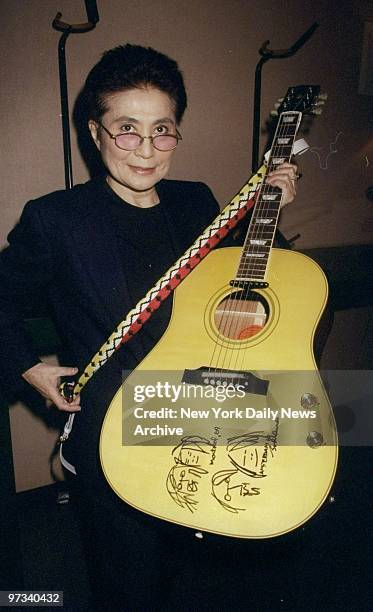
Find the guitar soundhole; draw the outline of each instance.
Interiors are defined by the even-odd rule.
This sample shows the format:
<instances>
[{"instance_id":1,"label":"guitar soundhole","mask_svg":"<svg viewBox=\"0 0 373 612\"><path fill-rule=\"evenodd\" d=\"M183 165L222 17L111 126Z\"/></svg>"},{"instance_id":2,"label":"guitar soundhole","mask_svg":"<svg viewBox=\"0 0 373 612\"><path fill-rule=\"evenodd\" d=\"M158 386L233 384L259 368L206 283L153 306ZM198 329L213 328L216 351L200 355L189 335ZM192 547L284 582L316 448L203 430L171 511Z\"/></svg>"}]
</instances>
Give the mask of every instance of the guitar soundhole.
<instances>
[{"instance_id":1,"label":"guitar soundhole","mask_svg":"<svg viewBox=\"0 0 373 612\"><path fill-rule=\"evenodd\" d=\"M268 319L269 311L268 304L260 294L253 291L242 290L234 292L222 300L219 304L215 312L215 323L220 333L227 338L237 340L241 340L253 337L263 330Z\"/></svg>"}]
</instances>

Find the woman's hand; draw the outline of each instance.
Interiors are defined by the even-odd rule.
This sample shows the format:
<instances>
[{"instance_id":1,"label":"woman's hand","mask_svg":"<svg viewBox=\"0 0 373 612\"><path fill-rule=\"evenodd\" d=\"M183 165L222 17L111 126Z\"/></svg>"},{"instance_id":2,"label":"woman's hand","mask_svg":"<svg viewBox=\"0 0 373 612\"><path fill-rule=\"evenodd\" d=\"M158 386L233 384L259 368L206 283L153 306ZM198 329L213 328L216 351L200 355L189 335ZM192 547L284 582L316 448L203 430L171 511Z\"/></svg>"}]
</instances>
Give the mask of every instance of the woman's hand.
<instances>
[{"instance_id":1,"label":"woman's hand","mask_svg":"<svg viewBox=\"0 0 373 612\"><path fill-rule=\"evenodd\" d=\"M283 207L294 200L296 193L296 182L298 177L297 172L297 166L289 163L285 163L278 166L275 171L268 173L266 177L266 182L267 184L281 188L283 195L281 205Z\"/></svg>"},{"instance_id":2,"label":"woman's hand","mask_svg":"<svg viewBox=\"0 0 373 612\"><path fill-rule=\"evenodd\" d=\"M80 405L80 396L78 396L70 403L63 398L59 392L60 377L65 376L72 376L78 372L78 369L74 367L60 367L41 362L30 368L22 374L23 378L39 392L44 397L49 400L60 410L70 412L76 412L81 410Z\"/></svg>"}]
</instances>

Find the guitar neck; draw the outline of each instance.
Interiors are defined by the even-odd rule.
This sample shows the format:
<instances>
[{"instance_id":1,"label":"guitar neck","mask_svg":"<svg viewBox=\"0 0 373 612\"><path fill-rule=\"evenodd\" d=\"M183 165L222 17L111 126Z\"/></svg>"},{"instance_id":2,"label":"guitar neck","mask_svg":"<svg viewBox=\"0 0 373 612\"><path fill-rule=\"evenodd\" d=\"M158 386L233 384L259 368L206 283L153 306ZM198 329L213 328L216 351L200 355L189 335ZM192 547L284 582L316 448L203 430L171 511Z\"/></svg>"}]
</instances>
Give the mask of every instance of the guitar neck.
<instances>
[{"instance_id":1,"label":"guitar neck","mask_svg":"<svg viewBox=\"0 0 373 612\"><path fill-rule=\"evenodd\" d=\"M245 240L236 276L236 281L263 282L266 277L269 257L277 227L282 197L281 189L264 183L260 190ZM280 117L273 141L268 164L268 172L275 170L279 165L290 161L295 138L302 116L301 112L283 112Z\"/></svg>"}]
</instances>

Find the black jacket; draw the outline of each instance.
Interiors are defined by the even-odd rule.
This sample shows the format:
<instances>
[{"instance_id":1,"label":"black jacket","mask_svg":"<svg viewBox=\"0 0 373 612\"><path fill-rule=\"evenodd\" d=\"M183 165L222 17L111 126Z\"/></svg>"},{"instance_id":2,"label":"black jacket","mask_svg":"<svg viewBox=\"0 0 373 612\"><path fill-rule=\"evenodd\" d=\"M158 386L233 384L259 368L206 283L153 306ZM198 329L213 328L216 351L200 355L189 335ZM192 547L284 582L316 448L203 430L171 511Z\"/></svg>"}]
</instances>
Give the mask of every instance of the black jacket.
<instances>
[{"instance_id":1,"label":"black jacket","mask_svg":"<svg viewBox=\"0 0 373 612\"><path fill-rule=\"evenodd\" d=\"M27 203L18 224L8 236L9 246L0 253L0 337L1 379L3 385L15 389L22 385L21 374L40 359L23 327L23 318L29 304L35 296L45 303L69 355L69 364L83 370L88 361L133 306L126 285L126 263L119 259L115 233L105 214L105 201L108 196L103 179L96 179L66 191L58 191ZM163 207L176 253L180 256L219 212L218 205L208 187L201 183L163 180L156 186ZM143 347L134 337L126 346L127 367L132 368L143 356Z\"/></svg>"}]
</instances>

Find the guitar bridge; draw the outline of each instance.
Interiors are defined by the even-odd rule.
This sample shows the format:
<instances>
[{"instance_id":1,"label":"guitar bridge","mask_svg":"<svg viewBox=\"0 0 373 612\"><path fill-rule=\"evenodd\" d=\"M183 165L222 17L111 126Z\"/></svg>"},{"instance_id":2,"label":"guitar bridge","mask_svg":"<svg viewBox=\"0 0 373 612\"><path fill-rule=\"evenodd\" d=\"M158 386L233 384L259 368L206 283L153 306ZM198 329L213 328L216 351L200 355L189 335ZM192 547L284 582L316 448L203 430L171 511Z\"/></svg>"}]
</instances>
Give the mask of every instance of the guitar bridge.
<instances>
[{"instance_id":1,"label":"guitar bridge","mask_svg":"<svg viewBox=\"0 0 373 612\"><path fill-rule=\"evenodd\" d=\"M204 386L210 385L213 386L225 386L230 385L235 387L239 386L243 388L245 393L266 396L268 391L269 381L255 376L253 373L245 371L235 371L221 368L213 370L206 366L194 370L186 369L183 375L182 382L195 385Z\"/></svg>"}]
</instances>

